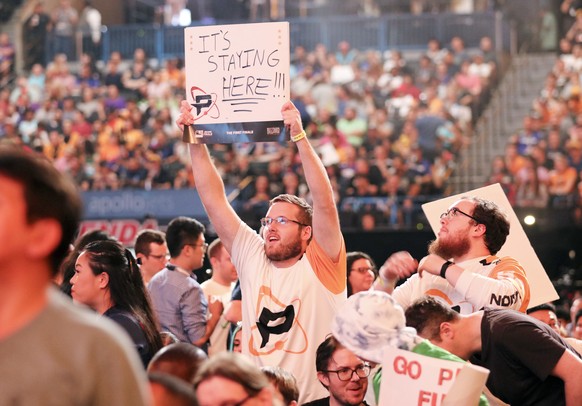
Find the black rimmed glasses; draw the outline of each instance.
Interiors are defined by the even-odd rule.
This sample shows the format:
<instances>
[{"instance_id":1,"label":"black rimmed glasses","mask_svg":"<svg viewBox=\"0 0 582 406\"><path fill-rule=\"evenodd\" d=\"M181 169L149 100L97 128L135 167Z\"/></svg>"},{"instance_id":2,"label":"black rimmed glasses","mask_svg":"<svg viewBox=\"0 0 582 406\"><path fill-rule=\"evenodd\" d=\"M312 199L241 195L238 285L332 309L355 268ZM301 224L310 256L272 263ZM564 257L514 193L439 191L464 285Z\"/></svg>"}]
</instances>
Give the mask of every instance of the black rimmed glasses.
<instances>
[{"instance_id":1,"label":"black rimmed glasses","mask_svg":"<svg viewBox=\"0 0 582 406\"><path fill-rule=\"evenodd\" d=\"M202 247L202 248L205 253L208 247L208 243L203 243L201 244L183 244L186 246L198 247Z\"/></svg>"},{"instance_id":2,"label":"black rimmed glasses","mask_svg":"<svg viewBox=\"0 0 582 406\"><path fill-rule=\"evenodd\" d=\"M262 218L260 221L261 226L266 227L271 225L275 222L279 225L285 226L286 225L290 222L303 226L308 226L308 225L295 220L289 219L283 216L279 216L274 218L268 217Z\"/></svg>"},{"instance_id":3,"label":"black rimmed glasses","mask_svg":"<svg viewBox=\"0 0 582 406\"><path fill-rule=\"evenodd\" d=\"M325 370L320 372L331 373L336 373L339 380L344 381L350 381L352 378L354 373L361 379L366 378L370 375L371 367L367 364L362 364L354 369L346 367L335 370Z\"/></svg>"},{"instance_id":4,"label":"black rimmed glasses","mask_svg":"<svg viewBox=\"0 0 582 406\"><path fill-rule=\"evenodd\" d=\"M441 219L445 219L449 220L457 216L457 212L471 219L480 224L481 222L476 218L471 215L470 215L455 207L454 207L441 214L440 217Z\"/></svg>"},{"instance_id":5,"label":"black rimmed glasses","mask_svg":"<svg viewBox=\"0 0 582 406\"><path fill-rule=\"evenodd\" d=\"M149 257L153 258L157 260L165 259L169 259L170 258L169 254L157 255L151 254L146 256Z\"/></svg>"}]
</instances>

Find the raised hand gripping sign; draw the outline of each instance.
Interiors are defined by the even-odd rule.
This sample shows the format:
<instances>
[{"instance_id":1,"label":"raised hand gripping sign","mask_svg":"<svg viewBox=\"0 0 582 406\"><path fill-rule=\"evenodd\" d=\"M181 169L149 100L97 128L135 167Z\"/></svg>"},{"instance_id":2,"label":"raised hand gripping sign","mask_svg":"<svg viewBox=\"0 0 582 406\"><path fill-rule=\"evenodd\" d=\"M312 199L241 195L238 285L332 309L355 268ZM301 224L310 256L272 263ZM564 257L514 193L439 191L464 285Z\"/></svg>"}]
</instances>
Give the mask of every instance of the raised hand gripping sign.
<instances>
[{"instance_id":1,"label":"raised hand gripping sign","mask_svg":"<svg viewBox=\"0 0 582 406\"><path fill-rule=\"evenodd\" d=\"M281 141L286 138L280 109L283 104L290 99L290 85L289 70L290 64L289 23L285 22L191 27L185 29L185 50L186 98L191 105L195 121L191 129L191 139L187 142L202 143L225 143L267 141Z\"/></svg>"}]
</instances>

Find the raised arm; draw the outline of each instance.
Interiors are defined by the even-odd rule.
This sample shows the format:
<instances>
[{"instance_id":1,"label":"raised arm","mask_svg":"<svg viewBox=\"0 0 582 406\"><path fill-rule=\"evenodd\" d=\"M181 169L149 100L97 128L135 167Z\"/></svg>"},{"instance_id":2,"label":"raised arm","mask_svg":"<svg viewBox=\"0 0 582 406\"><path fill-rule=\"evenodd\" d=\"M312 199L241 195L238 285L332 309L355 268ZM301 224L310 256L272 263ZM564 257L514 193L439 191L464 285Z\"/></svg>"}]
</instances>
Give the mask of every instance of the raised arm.
<instances>
[{"instance_id":1,"label":"raised arm","mask_svg":"<svg viewBox=\"0 0 582 406\"><path fill-rule=\"evenodd\" d=\"M313 199L313 236L329 257L335 260L339 258L342 242L342 238L338 214L331 185L324 165L306 137L296 137L303 132L300 114L291 101L284 103L281 111L285 125L290 129L291 138L301 138L295 141L301 159L307 183Z\"/></svg>"},{"instance_id":2,"label":"raised arm","mask_svg":"<svg viewBox=\"0 0 582 406\"><path fill-rule=\"evenodd\" d=\"M232 245L241 221L228 201L226 196L224 184L216 168L213 163L206 145L202 144L189 144L192 164L192 169L195 182L199 195L210 220L227 251L231 252ZM193 124L194 118L191 112L192 107L186 101L182 101L180 109L181 113L177 120L177 124L180 126Z\"/></svg>"}]
</instances>

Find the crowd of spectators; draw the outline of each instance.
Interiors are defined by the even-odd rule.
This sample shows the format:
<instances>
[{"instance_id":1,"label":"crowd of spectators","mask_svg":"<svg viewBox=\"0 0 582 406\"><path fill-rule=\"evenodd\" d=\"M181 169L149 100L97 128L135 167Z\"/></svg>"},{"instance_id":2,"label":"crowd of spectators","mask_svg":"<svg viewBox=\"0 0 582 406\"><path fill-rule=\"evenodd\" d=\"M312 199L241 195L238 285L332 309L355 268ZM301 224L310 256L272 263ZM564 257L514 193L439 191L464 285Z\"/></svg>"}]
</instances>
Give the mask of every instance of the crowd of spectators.
<instances>
[{"instance_id":1,"label":"crowd of spectators","mask_svg":"<svg viewBox=\"0 0 582 406\"><path fill-rule=\"evenodd\" d=\"M447 47L432 39L420 57L410 57L395 49L386 53L353 49L347 41L340 42L336 51L319 44L312 51L297 46L292 53L291 76L291 98L302 111L308 135L322 157L335 187L338 204L342 205L345 227L385 227L398 228L414 224L419 202L441 196L447 190L447 180L454 169L457 155L470 136L473 122L497 77L498 67L491 40L484 36L479 49L466 50L462 38L453 37ZM123 188L162 189L195 187L191 178L187 148L175 123L179 102L184 96L184 73L182 61L176 58L160 61L149 59L142 49L136 49L132 60L123 60L118 52L112 51L107 61L96 61L86 54L73 64L59 53L46 67L38 63L23 74L7 76L0 92L0 139L4 142L23 143L46 154L60 170L69 174L83 190L115 190ZM283 190L303 196L307 194L305 183L294 153L275 143L212 145L211 150L228 187L246 186L240 194L249 221L265 205L269 198ZM354 202L350 197L370 198Z\"/></svg>"},{"instance_id":2,"label":"crowd of spectators","mask_svg":"<svg viewBox=\"0 0 582 406\"><path fill-rule=\"evenodd\" d=\"M566 36L559 41L559 54L552 69L548 74L540 94L533 102L530 112L523 120L522 127L509 138L503 156L498 156L493 160L489 183L501 183L511 203L517 207L562 209L574 211L575 222L582 223L582 89L580 83L582 67L582 10L577 13L576 21Z\"/></svg>"}]
</instances>

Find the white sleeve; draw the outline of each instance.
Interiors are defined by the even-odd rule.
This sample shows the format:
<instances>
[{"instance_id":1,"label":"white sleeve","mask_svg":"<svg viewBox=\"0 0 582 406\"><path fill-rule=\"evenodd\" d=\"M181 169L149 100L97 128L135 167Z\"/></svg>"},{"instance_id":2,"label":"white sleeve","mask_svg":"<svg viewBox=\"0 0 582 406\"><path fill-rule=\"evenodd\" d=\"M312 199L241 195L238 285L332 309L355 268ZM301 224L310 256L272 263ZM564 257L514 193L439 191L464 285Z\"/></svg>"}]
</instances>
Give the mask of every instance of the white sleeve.
<instances>
[{"instance_id":1,"label":"white sleeve","mask_svg":"<svg viewBox=\"0 0 582 406\"><path fill-rule=\"evenodd\" d=\"M463 272L456 283L455 289L462 295L473 305L475 309L480 309L486 306L498 308L508 308L525 312L529 303L530 297L530 290L528 281L525 272L519 263L511 257L504 257L495 265L487 277L475 272Z\"/></svg>"}]
</instances>

